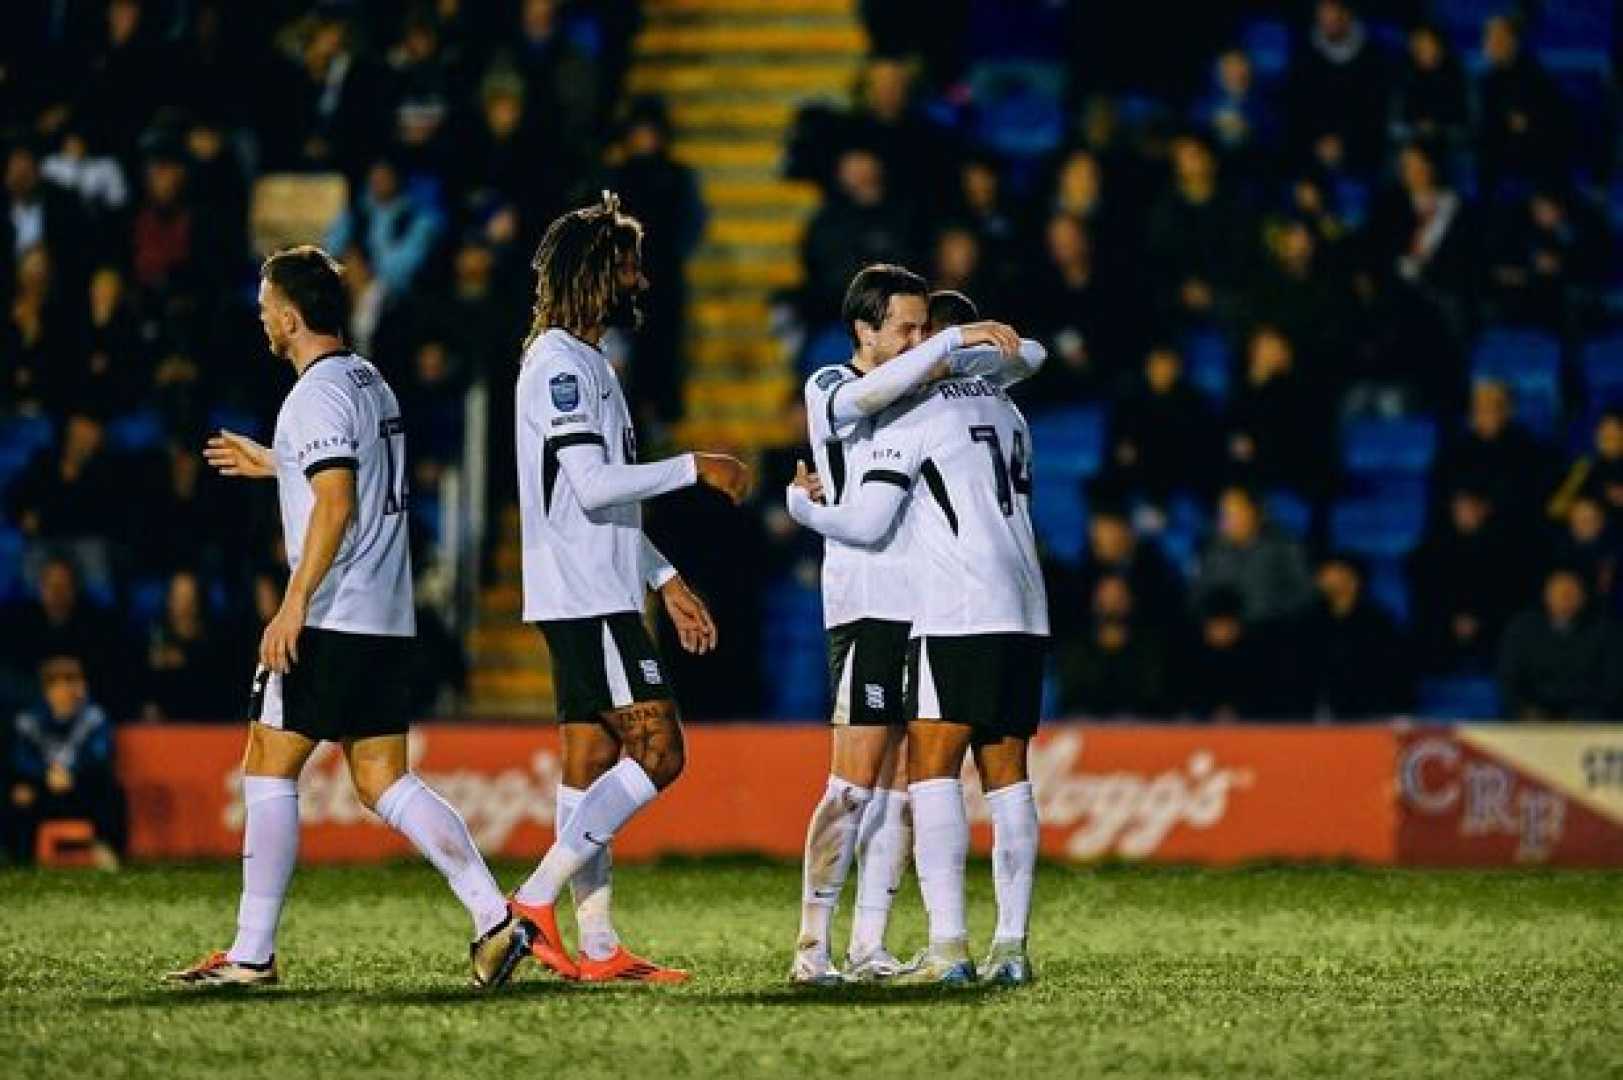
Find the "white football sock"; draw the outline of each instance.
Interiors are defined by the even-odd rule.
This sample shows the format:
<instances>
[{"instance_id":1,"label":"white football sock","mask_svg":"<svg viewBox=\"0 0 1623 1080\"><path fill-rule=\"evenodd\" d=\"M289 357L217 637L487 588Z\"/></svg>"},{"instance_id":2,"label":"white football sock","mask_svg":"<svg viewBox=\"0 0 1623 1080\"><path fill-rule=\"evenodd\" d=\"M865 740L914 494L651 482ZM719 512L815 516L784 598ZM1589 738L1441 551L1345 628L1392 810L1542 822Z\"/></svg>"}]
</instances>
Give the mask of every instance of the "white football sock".
<instances>
[{"instance_id":1,"label":"white football sock","mask_svg":"<svg viewBox=\"0 0 1623 1080\"><path fill-rule=\"evenodd\" d=\"M475 938L498 925L507 917L506 901L475 844L460 813L410 771L397 779L378 799L375 811L384 821L404 835L439 870L473 919Z\"/></svg>"},{"instance_id":2,"label":"white football sock","mask_svg":"<svg viewBox=\"0 0 1623 1080\"><path fill-rule=\"evenodd\" d=\"M871 789L856 786L832 774L809 822L803 858L803 898L801 924L797 948L829 950L831 922L855 851L859 824L873 795Z\"/></svg>"},{"instance_id":3,"label":"white football sock","mask_svg":"<svg viewBox=\"0 0 1623 1080\"><path fill-rule=\"evenodd\" d=\"M859 959L883 948L891 907L912 853L912 825L909 798L905 791L879 790L865 810L858 835L858 878L856 907L848 954Z\"/></svg>"},{"instance_id":4,"label":"white football sock","mask_svg":"<svg viewBox=\"0 0 1623 1080\"><path fill-rule=\"evenodd\" d=\"M969 837L968 823L960 780L943 778L912 783L909 789L913 811L915 834L915 864L928 917L930 944L966 940L964 881Z\"/></svg>"},{"instance_id":5,"label":"white football sock","mask_svg":"<svg viewBox=\"0 0 1623 1080\"><path fill-rule=\"evenodd\" d=\"M998 942L1023 942L1027 934L1036 863L1040 838L1038 814L1030 781L1023 781L988 793L986 797L992 814L994 827L993 871L997 910L997 923L994 940Z\"/></svg>"},{"instance_id":6,"label":"white football sock","mask_svg":"<svg viewBox=\"0 0 1623 1080\"><path fill-rule=\"evenodd\" d=\"M610 849L605 845L570 880L569 884L575 913L581 951L593 960L604 960L613 955L619 946L619 939L612 924L610 911L612 892L611 876L612 864ZM560 783L557 788L555 827L561 829L573 814L584 796L584 791Z\"/></svg>"},{"instance_id":7,"label":"white football sock","mask_svg":"<svg viewBox=\"0 0 1623 1080\"><path fill-rule=\"evenodd\" d=\"M297 780L283 778L244 775L242 782L245 822L242 865L243 887L239 905L236 936L226 955L233 961L259 964L268 961L274 953L279 916L297 857L299 837Z\"/></svg>"},{"instance_id":8,"label":"white football sock","mask_svg":"<svg viewBox=\"0 0 1623 1080\"><path fill-rule=\"evenodd\" d=\"M626 756L588 788L568 822L558 828L556 841L516 894L518 901L530 905L554 903L570 879L601 850L607 848L616 832L659 793L641 765Z\"/></svg>"}]
</instances>

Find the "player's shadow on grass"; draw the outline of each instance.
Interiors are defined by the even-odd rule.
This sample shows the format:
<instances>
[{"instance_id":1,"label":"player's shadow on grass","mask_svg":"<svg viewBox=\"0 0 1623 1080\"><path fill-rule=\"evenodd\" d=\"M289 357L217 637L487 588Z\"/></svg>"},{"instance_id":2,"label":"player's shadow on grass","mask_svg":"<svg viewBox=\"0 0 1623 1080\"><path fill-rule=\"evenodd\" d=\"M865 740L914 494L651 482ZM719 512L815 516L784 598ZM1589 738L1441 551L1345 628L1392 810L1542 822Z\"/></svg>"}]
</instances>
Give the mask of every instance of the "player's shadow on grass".
<instances>
[{"instance_id":1,"label":"player's shadow on grass","mask_svg":"<svg viewBox=\"0 0 1623 1080\"><path fill-rule=\"evenodd\" d=\"M230 987L158 989L125 994L93 1002L93 1007L111 1010L154 1008L218 1008L252 1004L255 1008L280 1004L377 1004L452 1006L487 1003L506 997L532 998L569 991L570 987L558 982L536 980L513 984L494 991L486 991L467 986L440 985L378 989L327 987L271 988Z\"/></svg>"},{"instance_id":2,"label":"player's shadow on grass","mask_svg":"<svg viewBox=\"0 0 1623 1080\"><path fill-rule=\"evenodd\" d=\"M926 1006L933 1008L974 1005L991 996L1007 993L1006 988L991 986L948 987L926 986L852 986L834 987L788 986L765 989L728 991L709 993L685 993L671 1000L700 1001L706 1004L772 1006L796 1008L803 1007L855 1007L881 1005Z\"/></svg>"}]
</instances>

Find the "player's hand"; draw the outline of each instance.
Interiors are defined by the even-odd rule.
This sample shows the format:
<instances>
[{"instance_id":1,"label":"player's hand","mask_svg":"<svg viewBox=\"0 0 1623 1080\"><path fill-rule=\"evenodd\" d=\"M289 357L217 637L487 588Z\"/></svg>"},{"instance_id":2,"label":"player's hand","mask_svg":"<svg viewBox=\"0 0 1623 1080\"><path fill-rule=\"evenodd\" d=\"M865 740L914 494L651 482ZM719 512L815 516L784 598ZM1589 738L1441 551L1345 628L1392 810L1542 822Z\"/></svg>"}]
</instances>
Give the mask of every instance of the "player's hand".
<instances>
[{"instance_id":1,"label":"player's hand","mask_svg":"<svg viewBox=\"0 0 1623 1080\"><path fill-rule=\"evenodd\" d=\"M825 501L824 494L824 488L820 475L809 470L804 460L797 460L796 471L792 484L804 490L811 499L820 503Z\"/></svg>"},{"instance_id":2,"label":"player's hand","mask_svg":"<svg viewBox=\"0 0 1623 1080\"><path fill-rule=\"evenodd\" d=\"M967 346L990 345L996 347L1005 358L1013 358L1018 355L1020 344L1019 334L1012 327L1002 323L991 321L964 324L960 329L962 345Z\"/></svg>"},{"instance_id":3,"label":"player's hand","mask_svg":"<svg viewBox=\"0 0 1623 1080\"><path fill-rule=\"evenodd\" d=\"M259 662L274 672L286 675L298 660L297 647L299 635L303 628L305 613L303 606L289 598L283 602L277 613L267 625L263 633L259 651Z\"/></svg>"},{"instance_id":4,"label":"player's hand","mask_svg":"<svg viewBox=\"0 0 1623 1080\"><path fill-rule=\"evenodd\" d=\"M274 477L274 463L269 449L252 439L221 428L220 434L210 437L204 452L205 460L223 475L256 478Z\"/></svg>"},{"instance_id":5,"label":"player's hand","mask_svg":"<svg viewBox=\"0 0 1623 1080\"><path fill-rule=\"evenodd\" d=\"M743 501L751 487L751 472L748 466L740 460L730 455L714 453L696 452L694 456L699 481L722 492L736 505Z\"/></svg>"},{"instance_id":6,"label":"player's hand","mask_svg":"<svg viewBox=\"0 0 1623 1080\"><path fill-rule=\"evenodd\" d=\"M718 640L718 631L707 606L687 585L679 575L668 580L659 590L683 649L694 654L708 653L716 647Z\"/></svg>"}]
</instances>

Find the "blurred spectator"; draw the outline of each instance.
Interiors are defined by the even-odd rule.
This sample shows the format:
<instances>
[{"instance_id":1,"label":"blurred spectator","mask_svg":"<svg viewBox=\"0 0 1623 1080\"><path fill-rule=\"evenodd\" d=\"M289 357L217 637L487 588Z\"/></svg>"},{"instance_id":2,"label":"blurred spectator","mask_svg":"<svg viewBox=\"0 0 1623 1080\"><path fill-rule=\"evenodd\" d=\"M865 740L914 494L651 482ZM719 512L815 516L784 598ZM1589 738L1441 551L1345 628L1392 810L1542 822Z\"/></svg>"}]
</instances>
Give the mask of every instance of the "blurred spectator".
<instances>
[{"instance_id":1,"label":"blurred spectator","mask_svg":"<svg viewBox=\"0 0 1623 1080\"><path fill-rule=\"evenodd\" d=\"M965 222L974 230L988 259L1002 264L1012 256L1011 248L1016 238L1016 218L1009 205L1009 194L995 160L984 154L969 154L958 166L958 182L953 208L956 218Z\"/></svg>"},{"instance_id":2,"label":"blurred spectator","mask_svg":"<svg viewBox=\"0 0 1623 1080\"><path fill-rule=\"evenodd\" d=\"M143 462L146 467L135 517L139 527L130 544L142 568L165 576L182 568L198 567L217 573L226 562L228 554L247 542L250 531L269 510L238 485L230 484L206 467L197 446L173 442Z\"/></svg>"},{"instance_id":3,"label":"blurred spectator","mask_svg":"<svg viewBox=\"0 0 1623 1080\"><path fill-rule=\"evenodd\" d=\"M1623 709L1623 637L1614 623L1592 605L1581 573L1565 567L1553 570L1544 581L1542 607L1523 611L1512 620L1503 638L1499 660L1499 677L1508 717L1517 720L1595 720L1617 717Z\"/></svg>"},{"instance_id":4,"label":"blurred spectator","mask_svg":"<svg viewBox=\"0 0 1623 1080\"><path fill-rule=\"evenodd\" d=\"M857 105L848 120L848 144L874 148L881 156L891 188L925 205L939 205L944 194L943 183L953 169L948 135L926 120L912 105L913 74L909 62L900 56L874 55L866 65Z\"/></svg>"},{"instance_id":5,"label":"blurred spectator","mask_svg":"<svg viewBox=\"0 0 1623 1080\"><path fill-rule=\"evenodd\" d=\"M122 271L114 265L102 265L91 274L88 290L88 317L82 325L82 339L72 364L65 373L66 384L63 400L77 404L97 415L109 415L139 406L151 395L153 372L150 353L133 310Z\"/></svg>"},{"instance_id":6,"label":"blurred spectator","mask_svg":"<svg viewBox=\"0 0 1623 1080\"><path fill-rule=\"evenodd\" d=\"M1593 452L1575 460L1547 506L1549 515L1556 520L1565 520L1572 501L1578 494L1592 489L1609 513L1615 516L1623 513L1623 409L1613 407L1604 411L1597 420L1592 440Z\"/></svg>"},{"instance_id":7,"label":"blurred spectator","mask_svg":"<svg viewBox=\"0 0 1623 1080\"><path fill-rule=\"evenodd\" d=\"M1468 92L1464 72L1447 39L1435 24L1421 23L1411 28L1407 37L1407 60L1396 78L1391 100L1389 132L1396 143L1419 142L1442 149L1458 147L1466 140L1470 120Z\"/></svg>"},{"instance_id":8,"label":"blurred spectator","mask_svg":"<svg viewBox=\"0 0 1623 1080\"><path fill-rule=\"evenodd\" d=\"M53 259L43 245L26 250L17 263L16 288L9 305L8 318L0 327L0 345L7 381L5 402L14 407L38 408L45 405L57 412L69 404L66 395L69 379L62 360L72 333L72 311L63 298L63 288L53 268Z\"/></svg>"},{"instance_id":9,"label":"blurred spectator","mask_svg":"<svg viewBox=\"0 0 1623 1080\"><path fill-rule=\"evenodd\" d=\"M288 71L276 76L284 90L275 123L263 125L269 138L268 156L274 167L307 170L330 170L344 172L353 181L359 178L362 164L374 156L389 129L385 122L385 92L382 74L371 61L351 47L349 25L334 9L320 9L299 29L299 55Z\"/></svg>"},{"instance_id":10,"label":"blurred spectator","mask_svg":"<svg viewBox=\"0 0 1623 1080\"><path fill-rule=\"evenodd\" d=\"M1131 297L1113 288L1094 262L1092 241L1082 225L1068 214L1054 214L1048 222L1044 235L1045 262L1027 282L1022 283L1018 305L1021 330L1043 343L1051 356L1025 392L1042 401L1076 400L1111 388L1132 361L1130 336L1136 325Z\"/></svg>"},{"instance_id":11,"label":"blurred spectator","mask_svg":"<svg viewBox=\"0 0 1623 1080\"><path fill-rule=\"evenodd\" d=\"M413 488L426 491L437 487L442 469L461 457L464 408L463 397L468 381L468 374L460 357L453 356L443 341L431 338L421 342L415 347L408 373L397 382L401 411L408 425L411 449Z\"/></svg>"},{"instance_id":12,"label":"blurred spectator","mask_svg":"<svg viewBox=\"0 0 1623 1080\"><path fill-rule=\"evenodd\" d=\"M1431 530L1409 561L1409 574L1415 626L1423 664L1433 672L1489 668L1506 621L1530 597L1530 556L1518 533L1505 522L1491 497L1476 482L1464 480L1449 492L1445 516Z\"/></svg>"},{"instance_id":13,"label":"blurred spectator","mask_svg":"<svg viewBox=\"0 0 1623 1080\"><path fill-rule=\"evenodd\" d=\"M1197 719L1218 722L1272 717L1276 708L1268 690L1279 682L1270 651L1262 644L1264 632L1249 624L1244 614L1245 600L1231 588L1217 587L1203 592L1196 614L1196 630L1178 680L1183 697L1183 710Z\"/></svg>"},{"instance_id":14,"label":"blurred spectator","mask_svg":"<svg viewBox=\"0 0 1623 1080\"><path fill-rule=\"evenodd\" d=\"M1274 327L1262 326L1253 331L1247 344L1245 374L1223 419L1230 475L1248 485L1265 489L1285 488L1315 498L1324 494L1327 426L1322 392L1297 368L1294 345Z\"/></svg>"},{"instance_id":15,"label":"blurred spectator","mask_svg":"<svg viewBox=\"0 0 1623 1080\"><path fill-rule=\"evenodd\" d=\"M1265 519L1253 493L1242 487L1229 487L1219 497L1217 533L1202 555L1195 582L1197 603L1204 607L1215 592L1231 593L1239 598L1241 614L1249 626L1268 627L1296 618L1312 599L1312 584L1301 546Z\"/></svg>"},{"instance_id":16,"label":"blurred spectator","mask_svg":"<svg viewBox=\"0 0 1623 1080\"><path fill-rule=\"evenodd\" d=\"M444 225L439 211L416 192L403 186L395 161L383 156L370 163L366 189L337 219L327 237L326 249L343 253L354 243L365 251L373 269L387 290L401 296L408 292L435 245Z\"/></svg>"},{"instance_id":17,"label":"blurred spectator","mask_svg":"<svg viewBox=\"0 0 1623 1080\"><path fill-rule=\"evenodd\" d=\"M1007 309L1000 285L991 280L985 269L980 242L974 230L960 223L950 223L938 229L935 235L930 277L933 288L959 292L972 297L989 311L1006 313Z\"/></svg>"},{"instance_id":18,"label":"blurred spectator","mask_svg":"<svg viewBox=\"0 0 1623 1080\"><path fill-rule=\"evenodd\" d=\"M151 296L159 297L195 280L208 269L197 264L195 257L207 230L207 222L199 219L187 196L187 164L177 147L163 145L149 155L144 167L143 196L135 212L131 232L131 246L134 283Z\"/></svg>"},{"instance_id":19,"label":"blurred spectator","mask_svg":"<svg viewBox=\"0 0 1623 1080\"><path fill-rule=\"evenodd\" d=\"M1398 157L1399 188L1386 196L1370 228L1390 273L1440 309L1457 338L1463 334L1478 272L1475 227L1463 200L1444 180L1431 153L1416 143L1403 148Z\"/></svg>"},{"instance_id":20,"label":"blurred spectator","mask_svg":"<svg viewBox=\"0 0 1623 1080\"><path fill-rule=\"evenodd\" d=\"M607 186L621 196L625 207L644 224L643 272L652 285L643 302L644 321L635 339L628 397L635 417L647 424L670 424L682 417L687 291L684 268L702 238L706 216L694 170L672 159L669 150L669 118L663 100L644 97L632 103L622 142L623 160L608 172Z\"/></svg>"},{"instance_id":21,"label":"blurred spectator","mask_svg":"<svg viewBox=\"0 0 1623 1080\"><path fill-rule=\"evenodd\" d=\"M1348 0L1318 0L1306 48L1292 68L1289 98L1293 110L1292 123L1298 154L1310 150L1322 159L1327 156L1343 157L1359 169L1369 168L1378 161L1382 144L1387 63Z\"/></svg>"},{"instance_id":22,"label":"blurred spectator","mask_svg":"<svg viewBox=\"0 0 1623 1080\"><path fill-rule=\"evenodd\" d=\"M1258 87L1250 57L1242 48L1235 46L1222 50L1213 66L1213 86L1195 107L1195 119L1229 166L1246 176L1259 173L1268 162L1276 144L1279 125L1273 106Z\"/></svg>"},{"instance_id":23,"label":"blurred spectator","mask_svg":"<svg viewBox=\"0 0 1623 1080\"><path fill-rule=\"evenodd\" d=\"M1104 171L1099 156L1083 146L1071 150L1062 157L1055 172L1047 220L1052 221L1054 215L1064 214L1077 220L1083 227L1093 250L1093 260L1109 276L1121 280L1134 274L1138 239L1116 192L1116 182L1106 193Z\"/></svg>"},{"instance_id":24,"label":"blurred spectator","mask_svg":"<svg viewBox=\"0 0 1623 1080\"><path fill-rule=\"evenodd\" d=\"M1607 229L1599 214L1580 198L1552 187L1541 187L1528 198L1501 213L1492 248L1490 272L1496 318L1504 322L1543 325L1558 332L1575 332L1583 309L1584 290L1598 285L1605 270Z\"/></svg>"},{"instance_id":25,"label":"blurred spectator","mask_svg":"<svg viewBox=\"0 0 1623 1080\"><path fill-rule=\"evenodd\" d=\"M375 274L372 262L365 248L358 243L353 243L338 255L344 268L342 279L348 301L347 343L362 355L372 358L388 357L381 361L386 369L390 366L386 359L392 359L392 347L400 343L388 332L392 305L387 284Z\"/></svg>"},{"instance_id":26,"label":"blurred spectator","mask_svg":"<svg viewBox=\"0 0 1623 1080\"><path fill-rule=\"evenodd\" d=\"M1502 181L1528 182L1556 178L1567 165L1570 147L1567 109L1555 85L1532 52L1523 48L1521 22L1511 15L1497 15L1486 20L1483 31L1483 57L1487 64L1478 87L1479 113L1478 152L1482 189L1491 195L1497 193Z\"/></svg>"},{"instance_id":27,"label":"blurred spectator","mask_svg":"<svg viewBox=\"0 0 1623 1080\"><path fill-rule=\"evenodd\" d=\"M14 141L8 149L4 179L5 199L0 204L0 295L7 295L17 276L18 264L29 250L43 247L54 256L55 276L66 294L75 294L80 285L81 268L78 259L85 249L86 226L76 197L44 179L35 146L25 140Z\"/></svg>"},{"instance_id":28,"label":"blurred spectator","mask_svg":"<svg viewBox=\"0 0 1623 1080\"><path fill-rule=\"evenodd\" d=\"M820 327L836 321L850 278L862 267L874 262L916 263L918 228L914 203L891 201L881 160L872 150L856 148L841 153L836 168L836 187L808 224L802 250L807 277L803 296L803 316L809 326Z\"/></svg>"},{"instance_id":29,"label":"blurred spectator","mask_svg":"<svg viewBox=\"0 0 1623 1080\"><path fill-rule=\"evenodd\" d=\"M195 572L180 569L168 581L163 613L148 629L141 692L141 716L147 720L223 720L232 718L221 711L232 699L233 692L246 684L246 657L231 650L230 644L205 615L202 587Z\"/></svg>"},{"instance_id":30,"label":"blurred spectator","mask_svg":"<svg viewBox=\"0 0 1623 1080\"><path fill-rule=\"evenodd\" d=\"M509 205L518 213L523 236L539 236L552 216L563 209L571 174L549 158L548 148L540 137L537 120L530 113L523 78L510 66L494 66L485 76L480 87L480 105L477 121L459 125L462 142L453 165L461 202L468 210L487 215Z\"/></svg>"},{"instance_id":31,"label":"blurred spectator","mask_svg":"<svg viewBox=\"0 0 1623 1080\"><path fill-rule=\"evenodd\" d=\"M1614 617L1623 611L1623 582L1619 575L1619 564L1623 557L1623 541L1597 492L1584 490L1571 501L1563 530L1557 535L1554 546L1555 565L1571 567L1582 575L1588 592L1598 611Z\"/></svg>"},{"instance_id":32,"label":"blurred spectator","mask_svg":"<svg viewBox=\"0 0 1623 1080\"><path fill-rule=\"evenodd\" d=\"M1142 542L1133 529L1124 508L1107 502L1092 509L1088 525L1088 546L1076 575L1074 606L1085 611L1090 598L1097 600L1097 588L1106 578L1117 578L1126 584L1131 596L1134 617L1165 635L1180 627L1185 606L1183 583L1154 545ZM1051 603L1056 612L1073 604L1061 589Z\"/></svg>"},{"instance_id":33,"label":"blurred spectator","mask_svg":"<svg viewBox=\"0 0 1623 1080\"><path fill-rule=\"evenodd\" d=\"M94 858L102 868L115 868L125 843L126 814L124 797L115 775L113 729L104 710L89 698L85 670L76 656L52 655L39 666L39 699L35 705L16 714L12 721L10 760L6 769L9 835L5 838L11 857L18 865L33 862L37 830L45 821L70 818L89 819L95 831Z\"/></svg>"},{"instance_id":34,"label":"blurred spectator","mask_svg":"<svg viewBox=\"0 0 1623 1080\"><path fill-rule=\"evenodd\" d=\"M67 417L58 447L40 450L13 485L10 494L10 516L16 528L28 538L39 541L66 543L99 537L122 524L121 513L126 507L120 496L120 476L105 451L105 428L99 419L77 411Z\"/></svg>"},{"instance_id":35,"label":"blurred spectator","mask_svg":"<svg viewBox=\"0 0 1623 1080\"><path fill-rule=\"evenodd\" d=\"M1303 217L1289 217L1267 232L1268 262L1252 291L1251 309L1257 319L1278 328L1289 340L1298 344L1318 369L1312 381L1326 387L1345 370L1353 308L1347 282L1321 250L1321 241L1311 222Z\"/></svg>"},{"instance_id":36,"label":"blurred spectator","mask_svg":"<svg viewBox=\"0 0 1623 1080\"><path fill-rule=\"evenodd\" d=\"M1228 318L1232 313L1235 290L1249 271L1255 238L1249 213L1220 185L1217 161L1209 147L1196 136L1185 134L1173 139L1170 148L1173 175L1171 184L1151 212L1146 240L1148 252L1160 283L1162 307L1174 318L1189 321Z\"/></svg>"},{"instance_id":37,"label":"blurred spectator","mask_svg":"<svg viewBox=\"0 0 1623 1080\"><path fill-rule=\"evenodd\" d=\"M1079 635L1069 636L1059 648L1056 662L1059 684L1059 707L1064 715L1097 718L1152 718L1166 716L1172 711L1168 665L1163 641L1136 615L1132 588L1122 576L1109 575L1099 578L1092 591L1091 609Z\"/></svg>"},{"instance_id":38,"label":"blurred spectator","mask_svg":"<svg viewBox=\"0 0 1623 1080\"><path fill-rule=\"evenodd\" d=\"M159 16L140 0L110 0L105 9L105 34L89 48L82 79L75 88L76 107L89 120L98 139L105 139L119 154L129 154L135 140L156 107L171 99L176 87L172 80L173 58L158 24Z\"/></svg>"},{"instance_id":39,"label":"blurred spectator","mask_svg":"<svg viewBox=\"0 0 1623 1080\"><path fill-rule=\"evenodd\" d=\"M556 167L569 177L587 175L596 159L597 127L600 120L599 74L591 58L578 48L563 31L558 0L520 0L518 33L513 40L513 61L522 77L527 95L525 112L538 123L537 135Z\"/></svg>"},{"instance_id":40,"label":"blurred spectator","mask_svg":"<svg viewBox=\"0 0 1623 1080\"><path fill-rule=\"evenodd\" d=\"M1411 663L1405 639L1389 615L1368 601L1361 569L1348 557L1332 556L1321 563L1316 578L1319 596L1295 639L1297 654L1296 670L1303 683L1302 703L1315 719L1354 720L1401 714L1411 707L1413 696Z\"/></svg>"},{"instance_id":41,"label":"blurred spectator","mask_svg":"<svg viewBox=\"0 0 1623 1080\"><path fill-rule=\"evenodd\" d=\"M81 207L93 221L106 222L126 208L130 197L123 167L116 155L94 151L85 132L78 127L70 127L64 131L57 151L45 159L40 167L41 174L47 181L77 195Z\"/></svg>"},{"instance_id":42,"label":"blurred spectator","mask_svg":"<svg viewBox=\"0 0 1623 1080\"><path fill-rule=\"evenodd\" d=\"M414 171L442 166L449 153L449 128L457 103L452 71L442 47L437 21L427 7L415 7L407 12L398 42L387 57L391 71L394 142L400 150L402 162Z\"/></svg>"},{"instance_id":43,"label":"blurred spectator","mask_svg":"<svg viewBox=\"0 0 1623 1080\"><path fill-rule=\"evenodd\" d=\"M1149 349L1141 373L1131 380L1114 410L1107 484L1121 494L1141 494L1159 502L1180 489L1205 497L1211 492L1220 443L1217 425L1207 398L1188 383L1179 351L1162 342Z\"/></svg>"},{"instance_id":44,"label":"blurred spectator","mask_svg":"<svg viewBox=\"0 0 1623 1080\"><path fill-rule=\"evenodd\" d=\"M19 684L32 684L39 664L51 656L73 656L80 661L115 715L122 715L127 695L124 654L116 632L116 622L105 612L93 609L82 600L76 568L66 558L52 555L40 564L35 598L13 606L3 614L4 631L0 638L10 643L1 662L10 696Z\"/></svg>"},{"instance_id":45,"label":"blurred spectator","mask_svg":"<svg viewBox=\"0 0 1623 1080\"><path fill-rule=\"evenodd\" d=\"M1529 527L1536 516L1538 501L1552 486L1556 466L1550 451L1513 417L1513 404L1508 388L1497 380L1481 379L1472 384L1467 427L1445 448L1437 467L1437 478L1445 488L1467 483L1481 488L1516 527Z\"/></svg>"}]
</instances>

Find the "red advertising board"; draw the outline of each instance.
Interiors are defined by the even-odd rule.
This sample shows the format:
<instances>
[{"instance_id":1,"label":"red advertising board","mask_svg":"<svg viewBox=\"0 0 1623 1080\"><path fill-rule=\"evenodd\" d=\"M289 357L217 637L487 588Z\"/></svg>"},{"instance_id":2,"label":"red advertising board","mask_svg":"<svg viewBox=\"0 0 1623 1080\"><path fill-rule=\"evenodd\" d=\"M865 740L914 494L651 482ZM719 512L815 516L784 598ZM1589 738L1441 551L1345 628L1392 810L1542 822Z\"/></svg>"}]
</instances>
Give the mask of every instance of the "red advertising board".
<instances>
[{"instance_id":1,"label":"red advertising board","mask_svg":"<svg viewBox=\"0 0 1623 1080\"><path fill-rule=\"evenodd\" d=\"M1055 725L1046 729L1033 748L1032 763L1046 855L1083 860L1111 857L1220 864L1264 859L1393 861L1399 826L1394 782L1397 740L1386 728ZM633 859L678 853L753 852L793 858L801 851L806 818L825 781L828 749L827 730L816 726L734 725L689 728L689 771L615 840L616 858ZM120 766L131 804L131 853L138 858L229 857L240 849L239 764L244 733L236 727L137 726L120 733ZM413 760L423 778L462 810L478 843L489 853L534 858L550 843L558 769L556 730L550 727L429 725L413 733ZM301 780L302 857L315 861L362 861L408 854L407 844L357 803L335 747L322 747ZM989 814L971 782L970 814L979 847L990 846Z\"/></svg>"}]
</instances>

